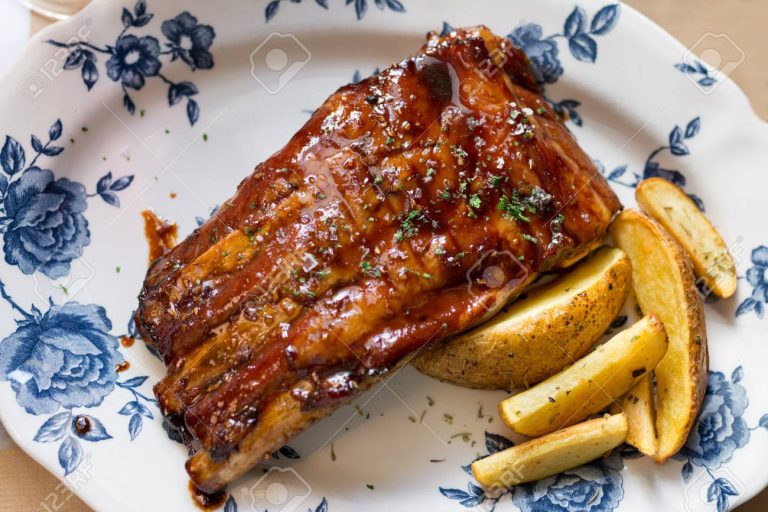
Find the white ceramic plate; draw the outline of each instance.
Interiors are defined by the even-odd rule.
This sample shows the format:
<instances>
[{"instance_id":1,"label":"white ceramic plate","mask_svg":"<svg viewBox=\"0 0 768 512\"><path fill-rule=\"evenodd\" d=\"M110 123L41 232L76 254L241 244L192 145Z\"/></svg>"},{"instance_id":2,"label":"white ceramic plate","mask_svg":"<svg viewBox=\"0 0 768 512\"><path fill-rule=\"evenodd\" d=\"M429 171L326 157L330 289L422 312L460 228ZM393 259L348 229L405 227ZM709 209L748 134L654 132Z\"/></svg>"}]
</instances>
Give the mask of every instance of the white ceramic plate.
<instances>
[{"instance_id":1,"label":"white ceramic plate","mask_svg":"<svg viewBox=\"0 0 768 512\"><path fill-rule=\"evenodd\" d=\"M768 412L765 303L768 283L768 233L763 212L768 186L768 128L755 117L742 93L727 79L728 63L718 72L693 60L681 45L632 9L598 0L525 2L517 1L318 0L142 2L103 0L37 36L0 84L0 230L3 240L0 363L0 417L17 444L99 510L193 510L184 469L185 449L166 438L150 389L165 369L141 344L120 347L117 337L131 332L129 321L146 268L146 249L139 212L148 206L179 222L182 236L231 193L253 166L284 144L323 99L340 85L419 50L427 30L482 23L522 44L536 65L548 99L571 115L569 124L587 152L600 163L626 205L633 205L633 187L639 178L658 174L681 184L704 205L737 257L740 280L736 298L707 305L712 371L703 416L679 459L659 467L625 449L574 471L494 497L486 496L461 466L506 444L508 433L494 413L502 393L471 391L432 381L408 367L372 391L343 408L296 439L269 463L231 486L226 510L461 510L469 508L534 511L724 510L750 498L767 484ZM64 487L53 489L42 505L53 511L70 493ZM131 368L118 374L112 369L124 359Z\"/></svg>"}]
</instances>

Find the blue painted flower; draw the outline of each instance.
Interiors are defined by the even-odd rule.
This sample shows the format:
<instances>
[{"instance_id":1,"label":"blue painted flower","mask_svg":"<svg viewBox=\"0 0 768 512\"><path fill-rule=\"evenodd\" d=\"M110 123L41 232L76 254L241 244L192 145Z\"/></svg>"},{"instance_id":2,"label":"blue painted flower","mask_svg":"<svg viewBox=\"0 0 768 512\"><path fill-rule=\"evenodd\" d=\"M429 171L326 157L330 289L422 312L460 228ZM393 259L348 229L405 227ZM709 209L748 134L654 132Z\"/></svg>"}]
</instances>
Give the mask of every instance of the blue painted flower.
<instances>
[{"instance_id":1,"label":"blue painted flower","mask_svg":"<svg viewBox=\"0 0 768 512\"><path fill-rule=\"evenodd\" d=\"M144 85L146 77L156 76L161 68L161 63L159 59L160 47L158 40L151 36L137 37L133 35L124 35L117 40L111 56L106 63L107 75L114 81L120 81L126 88L141 89Z\"/></svg>"},{"instance_id":2,"label":"blue painted flower","mask_svg":"<svg viewBox=\"0 0 768 512\"><path fill-rule=\"evenodd\" d=\"M558 58L558 48L556 42L548 38L544 38L541 26L534 23L529 23L518 26L508 36L511 42L522 49L531 60L533 71L539 85L556 82L564 71Z\"/></svg>"},{"instance_id":3,"label":"blue painted flower","mask_svg":"<svg viewBox=\"0 0 768 512\"><path fill-rule=\"evenodd\" d=\"M69 271L70 262L82 255L83 247L90 242L88 223L82 213L87 208L85 187L81 184L62 178L56 180L50 170L31 167L9 186L5 200L5 214L12 220L4 237L5 261L12 265L17 265L26 275L38 271L53 279L65 276Z\"/></svg>"},{"instance_id":4,"label":"blue painted flower","mask_svg":"<svg viewBox=\"0 0 768 512\"><path fill-rule=\"evenodd\" d=\"M754 266L747 271L746 278L748 282L753 288L752 295L741 303L736 312L736 316L742 315L754 310L760 319L764 316L765 304L768 303L768 247L764 246L759 246L752 251L751 260Z\"/></svg>"},{"instance_id":5,"label":"blue painted flower","mask_svg":"<svg viewBox=\"0 0 768 512\"><path fill-rule=\"evenodd\" d=\"M749 439L750 431L742 416L748 404L745 388L738 384L738 379L729 382L721 372L710 372L705 399L697 426L691 431L687 443L674 458L681 460L687 460L696 465L716 470L722 463L730 461L735 450L746 445Z\"/></svg>"},{"instance_id":6,"label":"blue painted flower","mask_svg":"<svg viewBox=\"0 0 768 512\"><path fill-rule=\"evenodd\" d=\"M63 305L52 305L46 313L42 314L37 310L19 323L18 329L0 343L0 379L10 381L18 404L31 414L47 414L55 412L60 406L66 409L98 406L112 390L117 379L116 365L124 361L118 351L118 342L116 337L109 334L112 326L103 307L70 302Z\"/></svg>"},{"instance_id":7,"label":"blue painted flower","mask_svg":"<svg viewBox=\"0 0 768 512\"><path fill-rule=\"evenodd\" d=\"M517 486L512 497L513 503L520 508L522 512L607 512L615 509L623 497L623 487L620 472L623 467L622 458L616 451L604 458L594 462L534 483Z\"/></svg>"},{"instance_id":8,"label":"blue painted flower","mask_svg":"<svg viewBox=\"0 0 768 512\"><path fill-rule=\"evenodd\" d=\"M162 32L167 38L169 42L167 44L171 50L172 60L180 58L193 69L209 69L213 67L213 58L209 50L215 37L215 33L212 27L208 25L198 24L197 18L193 16L188 12L183 12L174 18L163 22L161 28Z\"/></svg>"}]
</instances>

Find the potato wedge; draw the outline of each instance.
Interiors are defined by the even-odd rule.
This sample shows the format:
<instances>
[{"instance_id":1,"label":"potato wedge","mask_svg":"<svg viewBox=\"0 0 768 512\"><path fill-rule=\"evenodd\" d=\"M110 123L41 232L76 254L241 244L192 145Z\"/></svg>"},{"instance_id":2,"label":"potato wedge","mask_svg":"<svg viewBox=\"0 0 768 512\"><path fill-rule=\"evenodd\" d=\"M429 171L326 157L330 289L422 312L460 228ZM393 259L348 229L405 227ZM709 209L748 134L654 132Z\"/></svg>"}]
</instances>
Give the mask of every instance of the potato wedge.
<instances>
[{"instance_id":1,"label":"potato wedge","mask_svg":"<svg viewBox=\"0 0 768 512\"><path fill-rule=\"evenodd\" d=\"M515 432L531 437L539 436L579 422L603 409L630 390L644 374L652 370L667 351L667 336L663 325L654 315L642 319L631 327L617 334L610 340L560 373L529 389L502 401L499 406L501 418Z\"/></svg>"},{"instance_id":2,"label":"potato wedge","mask_svg":"<svg viewBox=\"0 0 768 512\"><path fill-rule=\"evenodd\" d=\"M628 258L618 248L602 248L568 272L529 293L527 297L513 303L486 323L455 338L439 342L424 351L414 360L413 365L423 373L444 381L472 388L509 390L535 384L563 369L588 351L607 329L627 298L631 282L631 267Z\"/></svg>"},{"instance_id":3,"label":"potato wedge","mask_svg":"<svg viewBox=\"0 0 768 512\"><path fill-rule=\"evenodd\" d=\"M612 222L611 231L614 242L626 252L632 261L634 290L640 307L644 313L657 315L664 324L669 336L669 350L655 370L657 396L656 405L657 462L664 462L681 448L693 426L705 394L708 370L707 340L702 301L696 288L690 261L680 246L661 225L646 215L635 210L625 210Z\"/></svg>"},{"instance_id":4,"label":"potato wedge","mask_svg":"<svg viewBox=\"0 0 768 512\"><path fill-rule=\"evenodd\" d=\"M655 413L654 406L653 383L649 372L625 395L611 407L612 414L624 413L627 417L629 428L627 443L633 446L645 455L656 458L656 450Z\"/></svg>"},{"instance_id":5,"label":"potato wedge","mask_svg":"<svg viewBox=\"0 0 768 512\"><path fill-rule=\"evenodd\" d=\"M628 431L628 424L625 414L617 414L584 422L536 439L522 443L474 462L471 467L475 479L481 484L487 487L497 486L507 488L514 485L539 480L569 470L598 458L625 441Z\"/></svg>"},{"instance_id":6,"label":"potato wedge","mask_svg":"<svg viewBox=\"0 0 768 512\"><path fill-rule=\"evenodd\" d=\"M718 297L727 298L734 294L737 286L737 276L735 263L722 237L695 204L680 188L668 181L661 178L652 178L641 181L636 191L636 199L642 210L660 223L684 249L690 257L696 277L702 280L708 289Z\"/></svg>"}]
</instances>

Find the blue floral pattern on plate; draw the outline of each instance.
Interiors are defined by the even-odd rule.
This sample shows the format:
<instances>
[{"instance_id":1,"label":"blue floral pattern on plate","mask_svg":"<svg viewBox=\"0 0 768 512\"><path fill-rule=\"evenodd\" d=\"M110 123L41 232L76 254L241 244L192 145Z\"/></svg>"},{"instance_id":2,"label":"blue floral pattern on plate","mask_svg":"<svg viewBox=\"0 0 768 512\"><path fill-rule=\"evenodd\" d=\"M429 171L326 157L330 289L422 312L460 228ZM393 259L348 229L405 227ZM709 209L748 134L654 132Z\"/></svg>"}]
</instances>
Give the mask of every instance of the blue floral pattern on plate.
<instances>
[{"instance_id":1,"label":"blue floral pattern on plate","mask_svg":"<svg viewBox=\"0 0 768 512\"><path fill-rule=\"evenodd\" d=\"M675 64L674 67L679 71L694 78L697 84L706 89L711 87L717 83L717 80L714 75L714 72L710 71L701 61L696 60L691 64L683 62Z\"/></svg>"},{"instance_id":2,"label":"blue floral pattern on plate","mask_svg":"<svg viewBox=\"0 0 768 512\"><path fill-rule=\"evenodd\" d=\"M64 66L65 70L80 69L83 81L89 92L99 79L99 71L97 65L97 54L110 55L105 65L108 77L115 82L119 82L123 91L123 105L130 114L135 114L136 106L127 89L139 90L143 88L147 78L158 78L168 85L167 99L170 106L174 106L186 98L186 110L189 123L194 126L200 116L200 107L192 97L198 94L198 88L190 81L174 82L163 73L161 57L168 55L171 62L180 59L194 71L213 69L214 61L210 49L215 38L215 31L210 25L200 24L196 17L185 11L174 18L163 21L161 31L166 38L164 49L158 39L152 35L140 36L127 33L130 29L145 27L152 19L154 14L147 12L146 0L138 0L132 10L123 7L121 18L123 28L112 45L98 46L86 40L64 42L49 40L49 44L69 50Z\"/></svg>"},{"instance_id":3,"label":"blue floral pattern on plate","mask_svg":"<svg viewBox=\"0 0 768 512\"><path fill-rule=\"evenodd\" d=\"M374 0L374 4L381 10L388 9L394 12L402 13L405 12L405 6L398 0ZM368 11L368 0L345 0L346 5L354 4L355 11L357 20L362 20ZM271 0L267 5L265 9L265 16L266 22L269 22L278 12L282 0ZM328 10L328 0L313 0L317 5ZM302 0L286 0L292 3L302 3Z\"/></svg>"},{"instance_id":4,"label":"blue floral pattern on plate","mask_svg":"<svg viewBox=\"0 0 768 512\"><path fill-rule=\"evenodd\" d=\"M89 194L81 183L65 178L56 178L52 170L39 167L38 160L42 157L56 157L64 151L64 147L53 144L63 135L63 123L58 119L49 129L48 140L44 145L36 135L31 135L31 146L35 154L29 165L25 166L27 157L23 145L11 136L7 135L0 153L0 234L3 238L3 250L8 264L17 266L25 274L40 272L53 280L68 275L71 261L81 256L84 247L90 243L90 234L84 213L87 208L87 198L99 196L110 205L118 207L120 202L116 193L125 189L133 182L133 175L125 176L113 181L111 172L99 179L95 193Z\"/></svg>"},{"instance_id":5,"label":"blue floral pattern on plate","mask_svg":"<svg viewBox=\"0 0 768 512\"><path fill-rule=\"evenodd\" d=\"M118 414L131 415L128 429L132 441L141 430L141 416L152 418L152 413L139 400L156 403L135 389L147 380L146 376L134 377L122 382L118 380L118 368L124 360L118 349L118 339L111 334L112 324L104 308L98 305L70 302L60 305L49 302L47 311L43 312L33 305L29 312L17 304L6 291L4 285L0 280L0 296L21 318L16 321L16 330L0 342L0 380L10 382L17 403L31 415L50 415L39 428L34 438L35 442L48 443L60 441L58 460L66 475L72 473L84 459L84 451L80 441L99 442L113 438L102 423L96 416L73 412L77 408L97 408L117 386L132 392L135 401L128 402Z\"/></svg>"},{"instance_id":6,"label":"blue floral pattern on plate","mask_svg":"<svg viewBox=\"0 0 768 512\"><path fill-rule=\"evenodd\" d=\"M681 472L685 482L689 482L694 474L694 465L703 469L712 481L707 490L707 502L714 503L718 512L726 512L729 508L729 498L739 494L737 488L728 478L715 476L713 471L731 461L735 451L747 445L752 430L759 428L768 428L768 414L762 416L757 427L750 428L742 417L749 404L746 390L740 383L743 378L743 370L740 365L732 373L729 381L722 372L710 371L707 386L706 394L697 425L693 428L685 445L673 458L684 462Z\"/></svg>"},{"instance_id":7,"label":"blue floral pattern on plate","mask_svg":"<svg viewBox=\"0 0 768 512\"><path fill-rule=\"evenodd\" d=\"M759 318L763 318L765 310L765 306L768 301L768 247L762 245L752 250L751 257L752 267L748 269L746 276L747 281L753 288L751 296L745 299L738 307L735 314L737 317L753 311Z\"/></svg>"},{"instance_id":8,"label":"blue floral pattern on plate","mask_svg":"<svg viewBox=\"0 0 768 512\"><path fill-rule=\"evenodd\" d=\"M696 117L687 123L684 129L677 124L670 132L668 138L668 143L658 147L651 152L644 163L642 174L633 172L628 180L621 179L626 175L628 168L627 164L620 166L607 173L600 163L598 167L609 182L634 189L642 180L654 177L659 177L667 180L682 188L686 187L686 178L680 171L663 168L656 158L661 154L667 151L673 156L682 157L690 154L690 150L685 141L692 139L699 134L701 127L701 117ZM688 195L703 212L705 204L699 197L693 194Z\"/></svg>"},{"instance_id":9,"label":"blue floral pattern on plate","mask_svg":"<svg viewBox=\"0 0 768 512\"><path fill-rule=\"evenodd\" d=\"M497 504L507 496L522 512L569 512L575 510L587 512L607 512L615 509L623 497L623 481L620 471L624 468L623 457L632 458L636 456L636 451L626 450L626 456L621 450L616 450L601 459L540 481L499 490L486 490L470 481L466 490L439 487L439 492L447 498L457 501L466 508L481 506L488 512L493 512ZM515 444L502 435L485 432L486 448L489 455L508 448ZM471 476L470 465L461 467Z\"/></svg>"}]
</instances>

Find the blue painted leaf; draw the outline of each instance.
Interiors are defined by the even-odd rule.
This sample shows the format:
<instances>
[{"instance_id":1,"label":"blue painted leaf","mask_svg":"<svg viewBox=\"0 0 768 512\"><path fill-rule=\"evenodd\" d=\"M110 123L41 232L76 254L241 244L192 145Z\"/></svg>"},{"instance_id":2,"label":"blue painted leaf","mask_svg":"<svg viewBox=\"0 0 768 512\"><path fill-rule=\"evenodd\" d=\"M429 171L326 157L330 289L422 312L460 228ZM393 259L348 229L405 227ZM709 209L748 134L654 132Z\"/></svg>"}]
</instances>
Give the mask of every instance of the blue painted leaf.
<instances>
[{"instance_id":1,"label":"blue painted leaf","mask_svg":"<svg viewBox=\"0 0 768 512\"><path fill-rule=\"evenodd\" d=\"M487 432L485 432L485 440L486 448L489 454L492 454L501 451L515 445L512 441L501 435Z\"/></svg>"},{"instance_id":2,"label":"blue painted leaf","mask_svg":"<svg viewBox=\"0 0 768 512\"><path fill-rule=\"evenodd\" d=\"M134 178L133 174L128 176L124 176L116 180L110 185L109 189L115 191L119 191L123 190L129 186L132 182Z\"/></svg>"},{"instance_id":3,"label":"blue painted leaf","mask_svg":"<svg viewBox=\"0 0 768 512\"><path fill-rule=\"evenodd\" d=\"M67 437L61 445L58 452L58 460L60 465L65 471L65 475L68 475L78 467L82 459L83 451L79 442L73 437Z\"/></svg>"},{"instance_id":4,"label":"blue painted leaf","mask_svg":"<svg viewBox=\"0 0 768 512\"><path fill-rule=\"evenodd\" d=\"M134 103L128 94L125 94L123 98L123 104L125 109L132 115L134 115L135 111L135 105Z\"/></svg>"},{"instance_id":5,"label":"blue painted leaf","mask_svg":"<svg viewBox=\"0 0 768 512\"><path fill-rule=\"evenodd\" d=\"M624 459L634 459L639 458L643 456L643 454L639 452L636 448L630 445L626 444L621 444L616 450L620 456Z\"/></svg>"},{"instance_id":6,"label":"blue painted leaf","mask_svg":"<svg viewBox=\"0 0 768 512\"><path fill-rule=\"evenodd\" d=\"M267 6L265 10L265 18L268 23L276 14L278 10L280 4L280 0L272 0Z\"/></svg>"},{"instance_id":7,"label":"blue painted leaf","mask_svg":"<svg viewBox=\"0 0 768 512\"><path fill-rule=\"evenodd\" d=\"M85 54L82 49L76 48L68 55L63 66L64 70L70 70L78 68L85 60Z\"/></svg>"},{"instance_id":8,"label":"blue painted leaf","mask_svg":"<svg viewBox=\"0 0 768 512\"><path fill-rule=\"evenodd\" d=\"M140 405L138 401L130 401L123 406L118 413L118 414L126 416L130 416L138 412L138 406Z\"/></svg>"},{"instance_id":9,"label":"blue painted leaf","mask_svg":"<svg viewBox=\"0 0 768 512\"><path fill-rule=\"evenodd\" d=\"M756 309L756 304L759 304L754 299L750 298L746 298L739 306L736 311L735 314L736 317L746 314Z\"/></svg>"},{"instance_id":10,"label":"blue painted leaf","mask_svg":"<svg viewBox=\"0 0 768 512\"><path fill-rule=\"evenodd\" d=\"M688 482L691 477L693 473L693 467L690 461L686 461L681 470L682 476L685 482Z\"/></svg>"},{"instance_id":11,"label":"blue painted leaf","mask_svg":"<svg viewBox=\"0 0 768 512\"><path fill-rule=\"evenodd\" d=\"M390 9L396 12L405 12L405 9L402 3L397 0L386 0L386 3L389 8Z\"/></svg>"},{"instance_id":12,"label":"blue painted leaf","mask_svg":"<svg viewBox=\"0 0 768 512\"><path fill-rule=\"evenodd\" d=\"M756 302L754 307L755 311L758 316L758 317L762 319L764 315L764 304L761 302Z\"/></svg>"},{"instance_id":13,"label":"blue painted leaf","mask_svg":"<svg viewBox=\"0 0 768 512\"><path fill-rule=\"evenodd\" d=\"M32 134L31 139L31 145L34 151L38 153L42 152L43 148L43 145L39 138Z\"/></svg>"},{"instance_id":14,"label":"blue painted leaf","mask_svg":"<svg viewBox=\"0 0 768 512\"><path fill-rule=\"evenodd\" d=\"M223 510L223 512L237 512L238 510L237 504L232 495L230 495L226 501Z\"/></svg>"},{"instance_id":15,"label":"blue painted leaf","mask_svg":"<svg viewBox=\"0 0 768 512\"><path fill-rule=\"evenodd\" d=\"M471 468L471 464L466 464L468 465L462 465L461 468L464 472L471 476L473 475Z\"/></svg>"},{"instance_id":16,"label":"blue painted leaf","mask_svg":"<svg viewBox=\"0 0 768 512\"><path fill-rule=\"evenodd\" d=\"M134 17L131 13L127 8L123 8L121 18L122 24L123 22L124 27L129 27L133 24L134 18Z\"/></svg>"},{"instance_id":17,"label":"blue painted leaf","mask_svg":"<svg viewBox=\"0 0 768 512\"><path fill-rule=\"evenodd\" d=\"M611 172L608 176L608 180L613 180L618 178L625 174L625 173L627 169L627 165L623 165L623 166L618 167L612 171ZM624 316L625 320L626 322L626 316L625 318Z\"/></svg>"},{"instance_id":18,"label":"blue painted leaf","mask_svg":"<svg viewBox=\"0 0 768 512\"><path fill-rule=\"evenodd\" d=\"M615 25L619 17L619 7L616 3L611 5L608 5L600 9L595 15L591 23L590 32L595 35L602 35L610 31Z\"/></svg>"},{"instance_id":19,"label":"blue painted leaf","mask_svg":"<svg viewBox=\"0 0 768 512\"><path fill-rule=\"evenodd\" d=\"M145 417L149 419L153 419L153 415L149 408L142 404L138 402L137 403L138 407L137 408L138 413Z\"/></svg>"},{"instance_id":20,"label":"blue painted leaf","mask_svg":"<svg viewBox=\"0 0 768 512\"><path fill-rule=\"evenodd\" d=\"M101 194L103 192L109 189L112 182L112 175L111 171L105 175L98 180L97 185L97 193Z\"/></svg>"},{"instance_id":21,"label":"blue painted leaf","mask_svg":"<svg viewBox=\"0 0 768 512\"><path fill-rule=\"evenodd\" d=\"M559 102L560 105L567 109L573 109L578 107L582 104L579 101L571 99L566 99Z\"/></svg>"},{"instance_id":22,"label":"blue painted leaf","mask_svg":"<svg viewBox=\"0 0 768 512\"><path fill-rule=\"evenodd\" d=\"M485 500L485 496L472 496L468 498L461 501L460 502L461 505L467 508L472 508L477 506Z\"/></svg>"},{"instance_id":23,"label":"blue painted leaf","mask_svg":"<svg viewBox=\"0 0 768 512\"><path fill-rule=\"evenodd\" d=\"M25 160L25 153L23 148L19 142L10 136L6 136L5 142L0 152L0 165L5 172L9 175L13 175L24 168Z\"/></svg>"},{"instance_id":24,"label":"blue painted leaf","mask_svg":"<svg viewBox=\"0 0 768 512\"><path fill-rule=\"evenodd\" d=\"M51 141L57 140L61 135L63 130L63 126L61 120L57 119L54 124L50 127L49 132L49 137Z\"/></svg>"},{"instance_id":25,"label":"blue painted leaf","mask_svg":"<svg viewBox=\"0 0 768 512\"><path fill-rule=\"evenodd\" d=\"M328 9L327 0L315 0L317 4L326 9Z\"/></svg>"},{"instance_id":26,"label":"blue painted leaf","mask_svg":"<svg viewBox=\"0 0 768 512\"><path fill-rule=\"evenodd\" d=\"M479 486L471 482L468 483L468 488L471 494L475 496L484 496L485 494L484 490Z\"/></svg>"},{"instance_id":27,"label":"blue painted leaf","mask_svg":"<svg viewBox=\"0 0 768 512\"><path fill-rule=\"evenodd\" d=\"M193 100L189 98L187 105L187 113L188 119L191 125L194 125L197 121L199 117L199 107L197 103Z\"/></svg>"},{"instance_id":28,"label":"blue painted leaf","mask_svg":"<svg viewBox=\"0 0 768 512\"><path fill-rule=\"evenodd\" d=\"M675 126L673 130L669 133L669 145L674 146L682 142L683 136L683 132L679 126Z\"/></svg>"},{"instance_id":29,"label":"blue painted leaf","mask_svg":"<svg viewBox=\"0 0 768 512\"><path fill-rule=\"evenodd\" d=\"M443 37L451 33L454 29L450 24L444 21L440 33L440 37Z\"/></svg>"},{"instance_id":30,"label":"blue painted leaf","mask_svg":"<svg viewBox=\"0 0 768 512\"><path fill-rule=\"evenodd\" d=\"M367 0L354 0L354 4L357 18L359 20L363 19L367 11Z\"/></svg>"},{"instance_id":31,"label":"blue painted leaf","mask_svg":"<svg viewBox=\"0 0 768 512\"><path fill-rule=\"evenodd\" d=\"M108 190L106 190L98 194L106 203L111 205L115 207L119 207L120 203L119 199L116 194Z\"/></svg>"},{"instance_id":32,"label":"blue painted leaf","mask_svg":"<svg viewBox=\"0 0 768 512\"><path fill-rule=\"evenodd\" d=\"M583 121L580 115L576 110L572 109L568 109L568 117L574 124L578 126L582 126L583 125Z\"/></svg>"},{"instance_id":33,"label":"blue painted leaf","mask_svg":"<svg viewBox=\"0 0 768 512\"><path fill-rule=\"evenodd\" d=\"M705 206L702 199L696 195L694 194L688 194L688 196L695 204L700 211L705 212Z\"/></svg>"},{"instance_id":34,"label":"blue painted leaf","mask_svg":"<svg viewBox=\"0 0 768 512\"><path fill-rule=\"evenodd\" d=\"M134 12L137 17L144 15L146 12L146 1L144 0L137 0L137 1L134 7Z\"/></svg>"},{"instance_id":35,"label":"blue painted leaf","mask_svg":"<svg viewBox=\"0 0 768 512\"><path fill-rule=\"evenodd\" d=\"M439 492L444 496L450 499L457 500L465 500L472 497L467 492L459 489L451 489L439 487Z\"/></svg>"},{"instance_id":36,"label":"blue painted leaf","mask_svg":"<svg viewBox=\"0 0 768 512\"><path fill-rule=\"evenodd\" d=\"M697 83L702 86L707 87L714 85L716 83L716 79L712 77L706 77L700 79Z\"/></svg>"},{"instance_id":37,"label":"blue painted leaf","mask_svg":"<svg viewBox=\"0 0 768 512\"><path fill-rule=\"evenodd\" d=\"M86 59L83 63L82 68L82 78L88 90L90 91L99 78L99 74L98 69L95 64L93 60Z\"/></svg>"},{"instance_id":38,"label":"blue painted leaf","mask_svg":"<svg viewBox=\"0 0 768 512\"><path fill-rule=\"evenodd\" d=\"M768 414L765 414L760 418L759 423L758 425L763 428L768 429Z\"/></svg>"},{"instance_id":39,"label":"blue painted leaf","mask_svg":"<svg viewBox=\"0 0 768 512\"><path fill-rule=\"evenodd\" d=\"M575 7L571 13L567 18L564 25L564 35L569 39L584 32L586 20L586 15L583 9L579 7Z\"/></svg>"},{"instance_id":40,"label":"blue painted leaf","mask_svg":"<svg viewBox=\"0 0 768 512\"><path fill-rule=\"evenodd\" d=\"M281 454L290 459L299 459L300 457L299 453L289 446L285 445L279 449L280 454Z\"/></svg>"},{"instance_id":41,"label":"blue painted leaf","mask_svg":"<svg viewBox=\"0 0 768 512\"><path fill-rule=\"evenodd\" d=\"M353 74L352 83L358 83L363 79L359 70L355 70L355 71Z\"/></svg>"},{"instance_id":42,"label":"blue painted leaf","mask_svg":"<svg viewBox=\"0 0 768 512\"><path fill-rule=\"evenodd\" d=\"M728 497L725 493L720 493L717 498L717 512L729 512L729 502Z\"/></svg>"},{"instance_id":43,"label":"blue painted leaf","mask_svg":"<svg viewBox=\"0 0 768 512\"><path fill-rule=\"evenodd\" d=\"M138 17L134 20L132 25L135 27L142 27L146 25L150 22L153 17L153 14L146 14Z\"/></svg>"},{"instance_id":44,"label":"blue painted leaf","mask_svg":"<svg viewBox=\"0 0 768 512\"><path fill-rule=\"evenodd\" d=\"M2 196L4 196L7 190L8 186L8 179L4 174L0 174L0 202L4 201Z\"/></svg>"},{"instance_id":45,"label":"blue painted leaf","mask_svg":"<svg viewBox=\"0 0 768 512\"><path fill-rule=\"evenodd\" d=\"M686 139L694 137L699 133L701 125L700 117L696 117L687 124L684 136Z\"/></svg>"},{"instance_id":46,"label":"blue painted leaf","mask_svg":"<svg viewBox=\"0 0 768 512\"><path fill-rule=\"evenodd\" d=\"M192 83L187 81L171 85L168 90L168 97L169 105L172 106L179 102L185 97L189 97L198 93L198 88Z\"/></svg>"},{"instance_id":47,"label":"blue painted leaf","mask_svg":"<svg viewBox=\"0 0 768 512\"><path fill-rule=\"evenodd\" d=\"M712 502L716 500L721 493L720 487L718 486L716 481L711 483L707 490L707 502Z\"/></svg>"},{"instance_id":48,"label":"blue painted leaf","mask_svg":"<svg viewBox=\"0 0 768 512\"><path fill-rule=\"evenodd\" d=\"M739 493L727 479L723 478L717 478L716 482L724 494L732 496L737 496Z\"/></svg>"},{"instance_id":49,"label":"blue painted leaf","mask_svg":"<svg viewBox=\"0 0 768 512\"><path fill-rule=\"evenodd\" d=\"M68 412L62 412L48 418L38 430L34 438L34 441L44 443L56 441L61 439L67 434L70 424L70 413Z\"/></svg>"},{"instance_id":50,"label":"blue painted leaf","mask_svg":"<svg viewBox=\"0 0 768 512\"><path fill-rule=\"evenodd\" d=\"M698 72L704 74L708 74L708 70L700 60L697 60L695 63Z\"/></svg>"},{"instance_id":51,"label":"blue painted leaf","mask_svg":"<svg viewBox=\"0 0 768 512\"><path fill-rule=\"evenodd\" d=\"M682 142L671 146L670 149L671 153L676 156L683 156L688 155L690 151L689 150L687 146L683 143Z\"/></svg>"},{"instance_id":52,"label":"blue painted leaf","mask_svg":"<svg viewBox=\"0 0 768 512\"><path fill-rule=\"evenodd\" d=\"M741 381L743 377L743 368L742 366L738 366L732 373L732 374L731 378L734 383L737 383Z\"/></svg>"},{"instance_id":53,"label":"blue painted leaf","mask_svg":"<svg viewBox=\"0 0 768 512\"><path fill-rule=\"evenodd\" d=\"M86 415L84 416L89 420L91 427L86 433L79 437L87 441L96 442L112 438L101 421L92 416Z\"/></svg>"},{"instance_id":54,"label":"blue painted leaf","mask_svg":"<svg viewBox=\"0 0 768 512\"><path fill-rule=\"evenodd\" d=\"M123 387L131 387L133 388L141 386L148 378L147 376L138 376L130 379L121 383Z\"/></svg>"},{"instance_id":55,"label":"blue painted leaf","mask_svg":"<svg viewBox=\"0 0 768 512\"><path fill-rule=\"evenodd\" d=\"M569 48L573 56L578 60L586 62L595 62L597 55L597 44L593 38L586 34L578 34L569 40Z\"/></svg>"},{"instance_id":56,"label":"blue painted leaf","mask_svg":"<svg viewBox=\"0 0 768 512\"><path fill-rule=\"evenodd\" d=\"M49 146L44 148L43 147L42 154L43 154L47 156L56 156L60 154L60 153L64 151L64 148L59 146Z\"/></svg>"},{"instance_id":57,"label":"blue painted leaf","mask_svg":"<svg viewBox=\"0 0 768 512\"><path fill-rule=\"evenodd\" d=\"M142 429L143 425L143 420L141 415L136 414L131 417L129 422L129 426L128 428L131 440L132 442L139 435Z\"/></svg>"},{"instance_id":58,"label":"blue painted leaf","mask_svg":"<svg viewBox=\"0 0 768 512\"><path fill-rule=\"evenodd\" d=\"M315 512L328 512L328 503L325 497L324 496L320 504L316 507Z\"/></svg>"},{"instance_id":59,"label":"blue painted leaf","mask_svg":"<svg viewBox=\"0 0 768 512\"><path fill-rule=\"evenodd\" d=\"M696 69L692 66L688 64L683 62L684 63L678 63L674 65L675 69L687 74L691 74L696 72Z\"/></svg>"}]
</instances>

